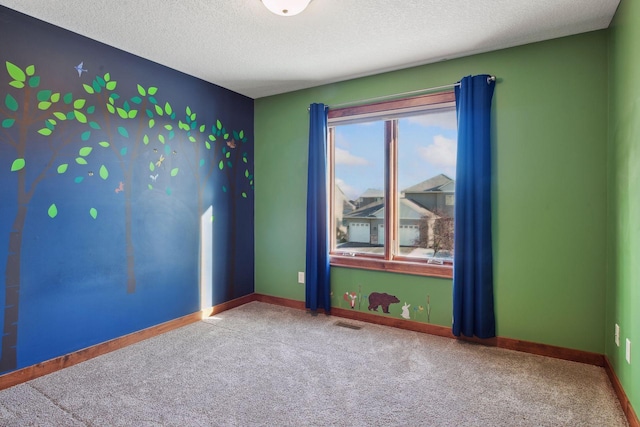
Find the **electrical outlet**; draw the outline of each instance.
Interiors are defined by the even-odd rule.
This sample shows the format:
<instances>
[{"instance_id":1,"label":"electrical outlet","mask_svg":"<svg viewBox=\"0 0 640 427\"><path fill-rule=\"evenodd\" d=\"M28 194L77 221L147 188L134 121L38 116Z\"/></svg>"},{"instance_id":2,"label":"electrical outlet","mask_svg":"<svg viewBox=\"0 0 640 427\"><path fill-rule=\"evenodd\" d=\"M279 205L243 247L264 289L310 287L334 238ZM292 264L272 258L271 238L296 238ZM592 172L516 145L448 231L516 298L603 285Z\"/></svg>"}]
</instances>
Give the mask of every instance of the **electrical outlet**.
<instances>
[{"instance_id":1,"label":"electrical outlet","mask_svg":"<svg viewBox=\"0 0 640 427\"><path fill-rule=\"evenodd\" d=\"M614 337L615 343L619 348L620 344L620 328L618 324L615 324L615 328Z\"/></svg>"},{"instance_id":2,"label":"electrical outlet","mask_svg":"<svg viewBox=\"0 0 640 427\"><path fill-rule=\"evenodd\" d=\"M298 283L300 284L304 284L305 282L305 273L303 272L298 272Z\"/></svg>"},{"instance_id":3,"label":"electrical outlet","mask_svg":"<svg viewBox=\"0 0 640 427\"><path fill-rule=\"evenodd\" d=\"M629 339L627 337L626 342L626 359L627 363L631 364L631 344Z\"/></svg>"}]
</instances>

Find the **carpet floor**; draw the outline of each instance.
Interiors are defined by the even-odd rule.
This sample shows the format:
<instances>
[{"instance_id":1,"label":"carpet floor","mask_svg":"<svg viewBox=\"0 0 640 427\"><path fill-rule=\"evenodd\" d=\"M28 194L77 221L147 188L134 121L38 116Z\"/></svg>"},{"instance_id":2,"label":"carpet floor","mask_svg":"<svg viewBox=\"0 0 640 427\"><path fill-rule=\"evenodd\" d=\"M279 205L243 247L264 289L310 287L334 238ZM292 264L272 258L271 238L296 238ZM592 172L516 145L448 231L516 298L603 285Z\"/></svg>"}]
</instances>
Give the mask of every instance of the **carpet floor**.
<instances>
[{"instance_id":1,"label":"carpet floor","mask_svg":"<svg viewBox=\"0 0 640 427\"><path fill-rule=\"evenodd\" d=\"M313 316L302 311L258 302L252 302L201 321L0 392L0 425L5 426L599 426L614 427L628 425L604 370L599 367L462 342L450 339L323 315Z\"/></svg>"}]
</instances>

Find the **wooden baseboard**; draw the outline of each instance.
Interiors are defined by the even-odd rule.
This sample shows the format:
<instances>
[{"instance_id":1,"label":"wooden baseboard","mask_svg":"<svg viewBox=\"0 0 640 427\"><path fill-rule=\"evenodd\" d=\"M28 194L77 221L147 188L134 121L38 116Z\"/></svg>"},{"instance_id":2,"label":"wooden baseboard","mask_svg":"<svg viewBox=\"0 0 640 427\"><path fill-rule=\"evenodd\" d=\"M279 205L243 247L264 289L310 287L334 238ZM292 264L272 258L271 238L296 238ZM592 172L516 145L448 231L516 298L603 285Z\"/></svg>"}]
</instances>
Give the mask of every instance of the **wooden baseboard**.
<instances>
[{"instance_id":1,"label":"wooden baseboard","mask_svg":"<svg viewBox=\"0 0 640 427\"><path fill-rule=\"evenodd\" d=\"M482 339L474 337L457 337L452 334L451 328L437 325L430 324L348 309L332 307L330 315L371 323L419 332L471 342L539 355L600 366L604 366L604 355L549 345L502 337L498 337L487 339ZM255 300L277 305L304 310L304 302L259 294L255 294Z\"/></svg>"},{"instance_id":2,"label":"wooden baseboard","mask_svg":"<svg viewBox=\"0 0 640 427\"><path fill-rule=\"evenodd\" d=\"M52 359L30 366L10 372L0 376L0 390L8 388L54 372L119 349L198 321L209 316L247 303L255 300L255 295L251 294L228 302L175 319L126 335Z\"/></svg>"},{"instance_id":3,"label":"wooden baseboard","mask_svg":"<svg viewBox=\"0 0 640 427\"><path fill-rule=\"evenodd\" d=\"M604 368L607 374L615 392L621 404L623 410L629 423L629 427L640 427L640 421L633 408L608 358L605 356Z\"/></svg>"},{"instance_id":4,"label":"wooden baseboard","mask_svg":"<svg viewBox=\"0 0 640 427\"><path fill-rule=\"evenodd\" d=\"M220 313L256 300L256 294L252 293L218 305L205 309L201 310L202 320L213 315Z\"/></svg>"}]
</instances>

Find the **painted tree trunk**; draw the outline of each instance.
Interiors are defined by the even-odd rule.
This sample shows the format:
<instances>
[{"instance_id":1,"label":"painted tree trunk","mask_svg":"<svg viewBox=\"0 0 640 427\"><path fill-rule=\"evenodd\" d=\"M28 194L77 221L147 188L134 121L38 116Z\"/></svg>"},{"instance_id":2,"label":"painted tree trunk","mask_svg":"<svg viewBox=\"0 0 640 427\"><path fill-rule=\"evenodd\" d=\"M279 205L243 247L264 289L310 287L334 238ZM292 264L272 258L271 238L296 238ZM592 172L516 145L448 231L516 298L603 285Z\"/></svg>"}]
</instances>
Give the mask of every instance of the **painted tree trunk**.
<instances>
[{"instance_id":1,"label":"painted tree trunk","mask_svg":"<svg viewBox=\"0 0 640 427\"><path fill-rule=\"evenodd\" d=\"M10 371L17 368L17 354L18 332L19 308L21 277L21 265L22 233L23 227L26 219L27 209L27 204L19 204L17 213L10 233L9 240L8 254L6 262L5 289L4 324L2 342L2 352L0 358L0 373Z\"/></svg>"}]
</instances>

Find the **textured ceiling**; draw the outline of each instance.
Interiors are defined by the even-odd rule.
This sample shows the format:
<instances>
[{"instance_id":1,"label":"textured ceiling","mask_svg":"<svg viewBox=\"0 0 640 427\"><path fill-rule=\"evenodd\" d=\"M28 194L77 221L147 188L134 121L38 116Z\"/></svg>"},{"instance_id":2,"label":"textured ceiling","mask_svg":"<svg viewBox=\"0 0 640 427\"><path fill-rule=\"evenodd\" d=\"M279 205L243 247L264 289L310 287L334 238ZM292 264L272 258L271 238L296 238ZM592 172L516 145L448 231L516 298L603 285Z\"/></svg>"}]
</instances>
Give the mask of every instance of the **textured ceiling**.
<instances>
[{"instance_id":1,"label":"textured ceiling","mask_svg":"<svg viewBox=\"0 0 640 427\"><path fill-rule=\"evenodd\" d=\"M305 12L293 17L283 17L272 14L257 0L0 0L0 4L126 51L251 97L257 98L362 76L414 66L608 27L620 0L313 0Z\"/></svg>"}]
</instances>

